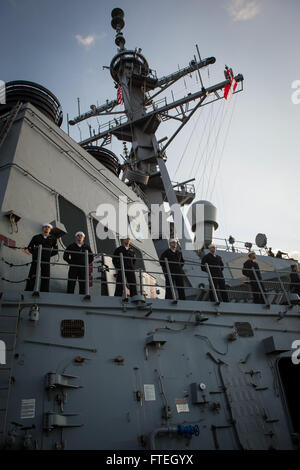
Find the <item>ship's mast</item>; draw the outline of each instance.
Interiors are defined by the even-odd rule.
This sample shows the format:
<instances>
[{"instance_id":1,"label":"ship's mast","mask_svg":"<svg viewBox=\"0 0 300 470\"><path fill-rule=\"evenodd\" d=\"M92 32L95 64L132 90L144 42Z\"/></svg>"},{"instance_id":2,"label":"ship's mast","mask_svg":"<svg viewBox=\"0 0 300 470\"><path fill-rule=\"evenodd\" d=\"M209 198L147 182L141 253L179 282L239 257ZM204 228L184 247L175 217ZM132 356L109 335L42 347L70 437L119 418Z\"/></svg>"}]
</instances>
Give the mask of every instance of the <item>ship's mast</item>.
<instances>
[{"instance_id":1,"label":"ship's mast","mask_svg":"<svg viewBox=\"0 0 300 470\"><path fill-rule=\"evenodd\" d=\"M201 78L201 90L175 101L160 100L160 104L153 102L154 98L164 91L178 80L186 75L198 70L199 76L202 68L215 63L215 57L201 59L199 53L199 60L194 59L184 68L159 79L150 68L146 59L141 53L141 49L129 50L125 48L125 39L122 32L124 25L124 12L119 8L115 8L112 12L112 18L111 25L116 31L115 43L118 48L118 52L113 58L110 65L110 73L117 87L121 88L125 108L123 116L115 118L104 126L100 126L99 132L80 142L81 145L88 145L103 138L103 145L107 136L113 135L123 141L131 142L132 146L129 157L124 169L124 178L128 180L135 191L143 195L148 205L155 204L160 204L167 200L170 206L180 203L166 167L166 149L176 136L200 107L223 98L220 92L230 83L228 79L208 88L204 87ZM114 109L119 102L115 100L97 107L91 107L91 111L73 119L69 124L74 124L90 117L117 113ZM162 142L157 141L155 133L162 121L174 118L179 124L178 129L168 138L164 138ZM182 195L183 205L187 200L191 201L196 194ZM239 74L234 77L237 83L243 83L243 76ZM183 250L185 240L180 240ZM154 94L148 95L155 90Z\"/></svg>"}]
</instances>

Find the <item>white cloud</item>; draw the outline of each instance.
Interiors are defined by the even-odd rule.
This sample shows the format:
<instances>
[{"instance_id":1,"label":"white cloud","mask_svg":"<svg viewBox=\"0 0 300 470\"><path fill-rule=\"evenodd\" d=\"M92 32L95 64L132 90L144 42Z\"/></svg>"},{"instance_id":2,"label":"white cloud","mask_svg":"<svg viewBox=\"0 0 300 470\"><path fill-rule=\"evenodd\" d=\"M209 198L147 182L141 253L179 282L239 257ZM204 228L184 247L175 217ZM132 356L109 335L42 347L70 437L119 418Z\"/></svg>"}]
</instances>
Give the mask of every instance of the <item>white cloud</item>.
<instances>
[{"instance_id":1,"label":"white cloud","mask_svg":"<svg viewBox=\"0 0 300 470\"><path fill-rule=\"evenodd\" d=\"M298 251L293 251L289 253L289 255L290 257L295 259L299 261L300 263L300 252Z\"/></svg>"},{"instance_id":2,"label":"white cloud","mask_svg":"<svg viewBox=\"0 0 300 470\"><path fill-rule=\"evenodd\" d=\"M258 0L231 0L227 8L228 12L232 17L234 21L247 21L252 19L258 15L261 11L262 7Z\"/></svg>"},{"instance_id":3,"label":"white cloud","mask_svg":"<svg viewBox=\"0 0 300 470\"><path fill-rule=\"evenodd\" d=\"M82 35L76 34L75 37L78 43L79 44L87 47L92 45L95 41L95 35L89 35L85 37L80 36Z\"/></svg>"},{"instance_id":4,"label":"white cloud","mask_svg":"<svg viewBox=\"0 0 300 470\"><path fill-rule=\"evenodd\" d=\"M79 34L76 34L75 37L78 43L79 44L88 48L94 44L97 39L103 39L106 37L106 33L104 32L100 34L90 34L85 37Z\"/></svg>"}]
</instances>

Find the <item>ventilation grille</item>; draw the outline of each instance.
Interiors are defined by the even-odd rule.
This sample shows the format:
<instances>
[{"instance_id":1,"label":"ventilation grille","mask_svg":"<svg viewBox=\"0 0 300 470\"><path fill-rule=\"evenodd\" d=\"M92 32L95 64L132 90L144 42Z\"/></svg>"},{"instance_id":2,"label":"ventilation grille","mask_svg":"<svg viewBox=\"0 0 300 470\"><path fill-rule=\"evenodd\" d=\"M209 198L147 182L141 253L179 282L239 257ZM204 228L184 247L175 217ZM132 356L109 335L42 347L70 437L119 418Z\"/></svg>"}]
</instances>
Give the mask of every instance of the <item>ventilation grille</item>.
<instances>
[{"instance_id":1,"label":"ventilation grille","mask_svg":"<svg viewBox=\"0 0 300 470\"><path fill-rule=\"evenodd\" d=\"M83 337L85 333L85 329L84 322L83 320L63 320L61 323L61 333L63 337L76 338Z\"/></svg>"}]
</instances>

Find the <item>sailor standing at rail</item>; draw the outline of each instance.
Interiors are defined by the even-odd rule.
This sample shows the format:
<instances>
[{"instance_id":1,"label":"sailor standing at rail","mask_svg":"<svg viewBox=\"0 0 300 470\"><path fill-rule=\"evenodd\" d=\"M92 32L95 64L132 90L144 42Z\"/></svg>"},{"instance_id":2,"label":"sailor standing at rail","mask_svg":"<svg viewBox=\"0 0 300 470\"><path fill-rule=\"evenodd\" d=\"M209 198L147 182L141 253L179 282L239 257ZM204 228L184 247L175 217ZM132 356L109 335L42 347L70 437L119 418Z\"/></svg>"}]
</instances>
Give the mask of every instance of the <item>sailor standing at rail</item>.
<instances>
[{"instance_id":1,"label":"sailor standing at rail","mask_svg":"<svg viewBox=\"0 0 300 470\"><path fill-rule=\"evenodd\" d=\"M255 261L256 257L255 252L249 252L248 257L249 259L244 263L242 272L245 276L249 278L250 282L250 286L253 294L253 302L257 304L264 303L264 300L260 290L260 288L255 276L253 269L255 270L258 280L261 281L262 279L258 263ZM261 289L265 292L264 285L260 281Z\"/></svg>"},{"instance_id":2,"label":"sailor standing at rail","mask_svg":"<svg viewBox=\"0 0 300 470\"><path fill-rule=\"evenodd\" d=\"M298 265L296 264L291 265L291 266L290 281L290 292L298 294L300 297L300 277L298 271Z\"/></svg>"},{"instance_id":3,"label":"sailor standing at rail","mask_svg":"<svg viewBox=\"0 0 300 470\"><path fill-rule=\"evenodd\" d=\"M117 274L116 283L115 296L122 296L123 289L122 278L120 255L122 252L123 257L125 276L127 282L131 297L137 295L136 281L135 272L136 257L135 253L133 249L130 245L130 236L125 238L121 239L121 246L117 248L114 252L113 257L113 263L115 267L118 271Z\"/></svg>"},{"instance_id":4,"label":"sailor standing at rail","mask_svg":"<svg viewBox=\"0 0 300 470\"><path fill-rule=\"evenodd\" d=\"M160 257L160 261L164 272L166 284L166 292L165 299L172 299L172 293L167 269L165 261L165 258L167 258L173 284L177 288L178 292L178 296L180 300L185 300L184 284L184 280L183 278L184 274L183 270L184 260L181 251L178 250L178 245L177 240L173 239L169 239L169 248L163 252Z\"/></svg>"},{"instance_id":5,"label":"sailor standing at rail","mask_svg":"<svg viewBox=\"0 0 300 470\"><path fill-rule=\"evenodd\" d=\"M70 266L69 270L68 277L67 293L74 293L76 281L78 278L79 286L79 294L85 294L85 253L86 249L89 253L88 258L88 263L91 264L93 260L93 255L91 249L89 245L84 243L85 235L82 231L78 231L75 235L75 242L69 245L66 249L64 253L63 258Z\"/></svg>"},{"instance_id":6,"label":"sailor standing at rail","mask_svg":"<svg viewBox=\"0 0 300 470\"><path fill-rule=\"evenodd\" d=\"M50 259L58 253L57 239L50 233L53 227L50 223L45 223L42 227L43 233L34 236L31 240L27 248L23 246L23 249L27 249L32 256L32 262L27 281L25 291L33 291L35 282L37 265L38 250L38 246L42 244L41 271L41 281L40 292L49 292L50 276Z\"/></svg>"},{"instance_id":7,"label":"sailor standing at rail","mask_svg":"<svg viewBox=\"0 0 300 470\"><path fill-rule=\"evenodd\" d=\"M202 271L207 271L205 264L207 264L209 268L214 286L216 290L218 289L220 293L223 302L228 302L228 296L226 288L225 281L223 274L224 265L221 257L216 254L216 247L214 244L210 244L208 248L209 248L209 252L203 257L201 263L201 267ZM209 278L210 286L210 300L212 301L216 300L214 298L213 291L210 279Z\"/></svg>"}]
</instances>

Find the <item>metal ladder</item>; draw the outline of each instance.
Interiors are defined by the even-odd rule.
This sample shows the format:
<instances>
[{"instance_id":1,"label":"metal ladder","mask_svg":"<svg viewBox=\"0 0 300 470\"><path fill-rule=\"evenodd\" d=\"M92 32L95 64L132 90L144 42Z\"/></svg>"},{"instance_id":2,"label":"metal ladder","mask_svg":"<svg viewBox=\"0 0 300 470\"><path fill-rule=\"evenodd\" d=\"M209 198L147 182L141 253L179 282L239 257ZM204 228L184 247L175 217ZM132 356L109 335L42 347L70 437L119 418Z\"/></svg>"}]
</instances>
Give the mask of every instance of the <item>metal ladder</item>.
<instances>
[{"instance_id":1,"label":"metal ladder","mask_svg":"<svg viewBox=\"0 0 300 470\"><path fill-rule=\"evenodd\" d=\"M1 292L0 303L0 339L5 342L6 351L5 364L0 363L0 447L2 447L6 428L7 417L10 392L13 381L12 370L15 351L18 331L20 312L20 307L17 314L11 313L4 313L2 307L3 300L2 299L3 295Z\"/></svg>"},{"instance_id":2,"label":"metal ladder","mask_svg":"<svg viewBox=\"0 0 300 470\"><path fill-rule=\"evenodd\" d=\"M107 134L104 138L102 143L101 146L103 147L110 144L112 140L112 138L111 134Z\"/></svg>"},{"instance_id":3,"label":"metal ladder","mask_svg":"<svg viewBox=\"0 0 300 470\"><path fill-rule=\"evenodd\" d=\"M14 121L22 106L22 102L17 102L17 104L12 108L8 117L0 130L0 149L4 142L9 132Z\"/></svg>"}]
</instances>

